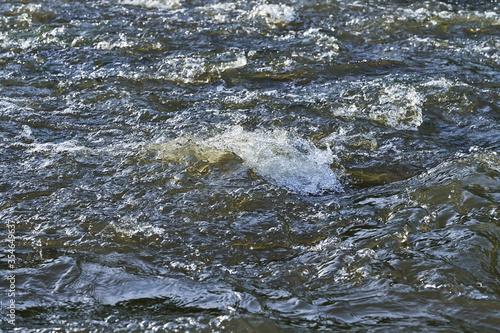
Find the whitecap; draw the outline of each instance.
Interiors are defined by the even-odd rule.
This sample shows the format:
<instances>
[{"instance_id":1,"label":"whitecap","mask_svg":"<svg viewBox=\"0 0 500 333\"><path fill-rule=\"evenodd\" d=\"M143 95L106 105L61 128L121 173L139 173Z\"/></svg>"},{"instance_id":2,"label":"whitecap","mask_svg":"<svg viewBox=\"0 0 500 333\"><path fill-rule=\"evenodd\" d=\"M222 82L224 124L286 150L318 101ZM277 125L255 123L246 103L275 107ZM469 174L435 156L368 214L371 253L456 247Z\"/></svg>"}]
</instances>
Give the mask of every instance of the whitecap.
<instances>
[{"instance_id":1,"label":"whitecap","mask_svg":"<svg viewBox=\"0 0 500 333\"><path fill-rule=\"evenodd\" d=\"M323 150L316 147L309 141L301 138L297 135L282 129L248 131L239 126L234 126L223 133L207 139L195 138L180 138L161 147L161 158L168 160L182 160L184 155L190 155L214 164L229 153L233 154L240 158L243 164L268 181L296 193L303 194L320 194L328 191L343 192L343 187L339 180L336 172L332 170L330 166L334 161L334 156L330 149Z\"/></svg>"},{"instance_id":2,"label":"whitecap","mask_svg":"<svg viewBox=\"0 0 500 333\"><path fill-rule=\"evenodd\" d=\"M399 84L371 83L369 86L362 82L352 84L352 90L341 92L343 98L342 105L332 108L333 115L349 118L367 118L390 127L401 130L417 130L423 121L422 106L424 100L414 87L409 85Z\"/></svg>"},{"instance_id":3,"label":"whitecap","mask_svg":"<svg viewBox=\"0 0 500 333\"><path fill-rule=\"evenodd\" d=\"M87 148L81 145L78 141L74 140L69 140L56 143L51 142L43 143L33 143L32 148L27 151L29 153L65 153L63 152L72 153L78 153L83 152L87 150Z\"/></svg>"},{"instance_id":4,"label":"whitecap","mask_svg":"<svg viewBox=\"0 0 500 333\"><path fill-rule=\"evenodd\" d=\"M268 25L273 26L279 25L288 24L294 21L297 17L294 8L283 4L261 4L254 7L250 14L250 18L254 19L259 18L263 19Z\"/></svg>"},{"instance_id":5,"label":"whitecap","mask_svg":"<svg viewBox=\"0 0 500 333\"><path fill-rule=\"evenodd\" d=\"M124 49L131 48L133 45L123 33L119 33L118 36L118 40L104 40L97 43L96 48L102 50Z\"/></svg>"},{"instance_id":6,"label":"whitecap","mask_svg":"<svg viewBox=\"0 0 500 333\"><path fill-rule=\"evenodd\" d=\"M276 129L272 131L259 130L252 132L243 130L240 126L236 126L220 136L215 138L211 144L228 150L241 158L246 165L264 178L271 180L278 185L294 192L301 193L319 194L325 191L342 191L342 187L336 175L329 166L333 163L333 156L330 150L321 150L315 147L308 141L295 136L284 130Z\"/></svg>"},{"instance_id":7,"label":"whitecap","mask_svg":"<svg viewBox=\"0 0 500 333\"><path fill-rule=\"evenodd\" d=\"M419 93L413 87L404 85L397 84L391 86L385 87L379 96L378 105L372 105L370 108L369 117L373 120L398 129L406 129L415 130L423 123L422 112L422 105L423 101Z\"/></svg>"},{"instance_id":8,"label":"whitecap","mask_svg":"<svg viewBox=\"0 0 500 333\"><path fill-rule=\"evenodd\" d=\"M218 77L226 70L242 68L246 66L248 61L244 53L233 50L230 50L213 57L213 60L197 55L180 57L176 56L169 57L164 59L161 66L154 77L182 83L205 84Z\"/></svg>"},{"instance_id":9,"label":"whitecap","mask_svg":"<svg viewBox=\"0 0 500 333\"><path fill-rule=\"evenodd\" d=\"M132 5L144 7L150 9L168 9L166 10L176 9L182 7L181 1L177 0L123 0L121 3L125 5Z\"/></svg>"}]
</instances>

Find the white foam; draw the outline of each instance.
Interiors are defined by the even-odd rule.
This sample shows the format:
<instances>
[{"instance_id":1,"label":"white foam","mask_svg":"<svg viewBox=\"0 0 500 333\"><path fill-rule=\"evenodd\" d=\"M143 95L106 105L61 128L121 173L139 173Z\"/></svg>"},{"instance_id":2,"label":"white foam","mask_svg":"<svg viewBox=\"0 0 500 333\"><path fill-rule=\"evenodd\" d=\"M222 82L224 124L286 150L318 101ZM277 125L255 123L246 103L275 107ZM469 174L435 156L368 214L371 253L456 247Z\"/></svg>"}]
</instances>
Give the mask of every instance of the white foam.
<instances>
[{"instance_id":1,"label":"white foam","mask_svg":"<svg viewBox=\"0 0 500 333\"><path fill-rule=\"evenodd\" d=\"M398 9L394 15L404 20L419 22L428 25L440 24L444 23L449 24L454 24L464 22L478 22L485 24L498 25L500 22L500 16L497 12L491 11L476 11L464 10L454 11L452 6L449 6L447 10L436 11L425 8L420 8L416 9L410 8Z\"/></svg>"},{"instance_id":2,"label":"white foam","mask_svg":"<svg viewBox=\"0 0 500 333\"><path fill-rule=\"evenodd\" d=\"M444 78L440 78L438 79L432 79L422 84L423 87L432 87L439 88L445 90L449 90L449 88L453 86L453 83L448 80Z\"/></svg>"},{"instance_id":3,"label":"white foam","mask_svg":"<svg viewBox=\"0 0 500 333\"><path fill-rule=\"evenodd\" d=\"M164 64L158 74L175 81L179 81L185 83L208 83L208 78L203 77L203 74L208 73L208 65L204 57L174 57L172 58L168 58L164 60Z\"/></svg>"},{"instance_id":4,"label":"white foam","mask_svg":"<svg viewBox=\"0 0 500 333\"><path fill-rule=\"evenodd\" d=\"M422 108L421 110L423 100L413 87L398 84L385 87L384 88L379 97L379 105L371 105L370 110L369 117L374 120L389 126L400 129L406 129L415 130L423 123L422 112Z\"/></svg>"},{"instance_id":5,"label":"white foam","mask_svg":"<svg viewBox=\"0 0 500 333\"><path fill-rule=\"evenodd\" d=\"M250 18L259 18L263 19L268 25L273 26L281 24L288 24L294 21L297 17L294 8L283 4L261 4L254 7L250 14Z\"/></svg>"},{"instance_id":6,"label":"white foam","mask_svg":"<svg viewBox=\"0 0 500 333\"><path fill-rule=\"evenodd\" d=\"M303 58L315 61L329 61L338 56L339 46L339 40L323 32L318 28L309 28L308 30L302 31L288 31L287 34L274 36L276 43L286 45L286 44L290 45L290 49L293 50L292 57L295 58ZM300 40L303 46L297 47L297 40ZM289 58L283 61L295 61ZM280 61L280 59L276 59L276 61Z\"/></svg>"},{"instance_id":7,"label":"white foam","mask_svg":"<svg viewBox=\"0 0 500 333\"><path fill-rule=\"evenodd\" d=\"M214 63L201 56L197 57L170 57L163 60L162 66L157 73L157 76L163 78L184 83L207 83L214 78L219 77L221 73L229 69L234 69L241 68L247 65L247 59L244 53L233 53L229 51L220 54L218 58L222 60ZM226 60L229 58L234 60Z\"/></svg>"},{"instance_id":8,"label":"white foam","mask_svg":"<svg viewBox=\"0 0 500 333\"><path fill-rule=\"evenodd\" d=\"M498 153L494 151L492 152L486 152L488 151L484 152L477 153L472 157L479 161L486 164L489 168L497 172L500 172L500 157Z\"/></svg>"},{"instance_id":9,"label":"white foam","mask_svg":"<svg viewBox=\"0 0 500 333\"><path fill-rule=\"evenodd\" d=\"M213 163L220 159L225 154L232 153L240 157L244 164L265 179L279 186L300 194L320 194L326 191L344 191L336 173L329 167L333 162L333 155L330 149L324 150L318 149L309 141L301 138L296 135L281 129L269 131L261 130L247 131L238 125L221 134L204 140L197 138L181 138L163 146L162 158L181 160L183 154L190 154Z\"/></svg>"},{"instance_id":10,"label":"white foam","mask_svg":"<svg viewBox=\"0 0 500 333\"><path fill-rule=\"evenodd\" d=\"M416 130L423 123L422 112L423 97L412 86L400 84L372 83L368 85L363 82L354 82L352 86L354 93L351 91L345 91L341 93L343 105L332 108L332 113L335 115L348 118L367 118L377 122L396 129L409 130Z\"/></svg>"},{"instance_id":11,"label":"white foam","mask_svg":"<svg viewBox=\"0 0 500 333\"><path fill-rule=\"evenodd\" d=\"M26 125L23 125L22 127L23 129L21 133L20 134L21 137L28 139L34 139L33 134L33 132L30 126Z\"/></svg>"},{"instance_id":12,"label":"white foam","mask_svg":"<svg viewBox=\"0 0 500 333\"><path fill-rule=\"evenodd\" d=\"M236 69L241 68L246 66L248 62L246 56L243 54L239 54L235 60L226 62L222 62L216 66L215 67L216 71L219 73L226 71L224 70L232 69Z\"/></svg>"},{"instance_id":13,"label":"white foam","mask_svg":"<svg viewBox=\"0 0 500 333\"><path fill-rule=\"evenodd\" d=\"M338 52L339 48L339 40L332 36L330 36L324 33L318 28L311 28L309 29L303 33L303 36L310 39L316 43L317 45L323 49L330 49L333 51Z\"/></svg>"},{"instance_id":14,"label":"white foam","mask_svg":"<svg viewBox=\"0 0 500 333\"><path fill-rule=\"evenodd\" d=\"M330 168L333 158L331 151L323 151L313 146L310 142L294 136L283 130L265 131L260 130L253 132L244 131L241 127L237 126L216 139L215 143L229 150L241 158L247 166L263 177L272 180L278 185L299 193L307 193L316 194L326 191L341 191L342 187L335 174Z\"/></svg>"},{"instance_id":15,"label":"white foam","mask_svg":"<svg viewBox=\"0 0 500 333\"><path fill-rule=\"evenodd\" d=\"M11 113L19 109L19 106L7 100L2 98L1 100L0 98L0 114L2 114L2 115Z\"/></svg>"},{"instance_id":16,"label":"white foam","mask_svg":"<svg viewBox=\"0 0 500 333\"><path fill-rule=\"evenodd\" d=\"M96 46L97 49L105 50L120 49L125 49L129 48L133 46L133 42L132 44L123 33L119 33L119 39L114 41L100 41Z\"/></svg>"},{"instance_id":17,"label":"white foam","mask_svg":"<svg viewBox=\"0 0 500 333\"><path fill-rule=\"evenodd\" d=\"M123 0L121 3L125 5L132 5L144 7L150 9L168 9L166 10L176 9L182 7L181 1L177 0Z\"/></svg>"},{"instance_id":18,"label":"white foam","mask_svg":"<svg viewBox=\"0 0 500 333\"><path fill-rule=\"evenodd\" d=\"M29 153L63 153L61 152L77 153L85 151L87 147L85 147L80 144L75 140L70 140L57 143L51 143L53 142L45 143L33 143L32 148L27 151Z\"/></svg>"},{"instance_id":19,"label":"white foam","mask_svg":"<svg viewBox=\"0 0 500 333\"><path fill-rule=\"evenodd\" d=\"M245 12L243 9L237 8L239 7L238 3L230 2L226 3L222 3L208 4L200 8L204 14L208 16L212 19L219 23L228 23L233 21L235 14L241 17L244 16Z\"/></svg>"},{"instance_id":20,"label":"white foam","mask_svg":"<svg viewBox=\"0 0 500 333\"><path fill-rule=\"evenodd\" d=\"M356 119L369 119L396 129L407 130L416 130L423 122L423 106L426 96L420 92L421 86L400 83L385 79L379 79L337 83L337 82L318 84L320 85L311 84L307 86L291 86L283 91L271 90L264 90L250 92L243 90L233 95L225 98L225 102L245 105L257 102L264 98L282 99L294 103L323 103L330 106L330 111L333 115L351 120Z\"/></svg>"}]
</instances>

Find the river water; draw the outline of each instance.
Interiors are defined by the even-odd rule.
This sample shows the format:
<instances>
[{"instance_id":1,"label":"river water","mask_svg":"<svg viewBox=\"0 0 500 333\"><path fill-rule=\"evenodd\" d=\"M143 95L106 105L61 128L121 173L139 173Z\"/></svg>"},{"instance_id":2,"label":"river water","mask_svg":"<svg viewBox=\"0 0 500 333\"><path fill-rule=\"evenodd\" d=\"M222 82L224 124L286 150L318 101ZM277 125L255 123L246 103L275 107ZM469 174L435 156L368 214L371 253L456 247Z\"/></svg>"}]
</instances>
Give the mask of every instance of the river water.
<instances>
[{"instance_id":1,"label":"river water","mask_svg":"<svg viewBox=\"0 0 500 333\"><path fill-rule=\"evenodd\" d=\"M259 1L145 0L16 0L0 2L0 249L2 330L29 332L299 332L322 331L383 332L496 332L500 326L500 5L495 1L319 0ZM9 266L9 234L15 225L15 265ZM7 322L11 299L15 301L15 325ZM10 296L8 274L15 274L15 297Z\"/></svg>"}]
</instances>

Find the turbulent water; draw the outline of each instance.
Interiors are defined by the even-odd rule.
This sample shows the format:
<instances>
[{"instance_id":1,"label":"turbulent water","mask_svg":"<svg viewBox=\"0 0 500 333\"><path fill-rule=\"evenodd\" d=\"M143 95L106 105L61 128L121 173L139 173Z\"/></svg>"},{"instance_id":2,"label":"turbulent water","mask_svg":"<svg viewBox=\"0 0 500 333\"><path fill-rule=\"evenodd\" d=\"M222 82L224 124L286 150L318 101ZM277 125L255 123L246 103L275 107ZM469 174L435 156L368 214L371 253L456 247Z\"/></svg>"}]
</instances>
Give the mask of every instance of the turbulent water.
<instances>
[{"instance_id":1,"label":"turbulent water","mask_svg":"<svg viewBox=\"0 0 500 333\"><path fill-rule=\"evenodd\" d=\"M319 0L260 1L167 0L16 0L0 2L0 214L1 330L29 332L304 332L317 331L388 332L496 332L500 327L500 4L496 1ZM9 307L15 301L15 322Z\"/></svg>"}]
</instances>

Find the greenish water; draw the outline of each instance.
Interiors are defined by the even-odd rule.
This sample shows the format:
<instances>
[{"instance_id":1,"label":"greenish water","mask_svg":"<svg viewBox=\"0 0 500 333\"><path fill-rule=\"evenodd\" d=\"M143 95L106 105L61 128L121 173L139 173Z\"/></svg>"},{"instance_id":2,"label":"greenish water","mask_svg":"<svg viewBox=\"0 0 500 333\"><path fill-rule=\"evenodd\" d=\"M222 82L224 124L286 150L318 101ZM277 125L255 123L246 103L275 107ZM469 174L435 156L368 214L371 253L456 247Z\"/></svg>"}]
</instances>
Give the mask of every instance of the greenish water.
<instances>
[{"instance_id":1,"label":"greenish water","mask_svg":"<svg viewBox=\"0 0 500 333\"><path fill-rule=\"evenodd\" d=\"M495 1L258 1L118 0L74 1L70 0L36 1L0 1L0 270L1 329L7 332L300 332L323 331L378 332L498 332L500 325L500 156L500 5Z\"/></svg>"}]
</instances>

